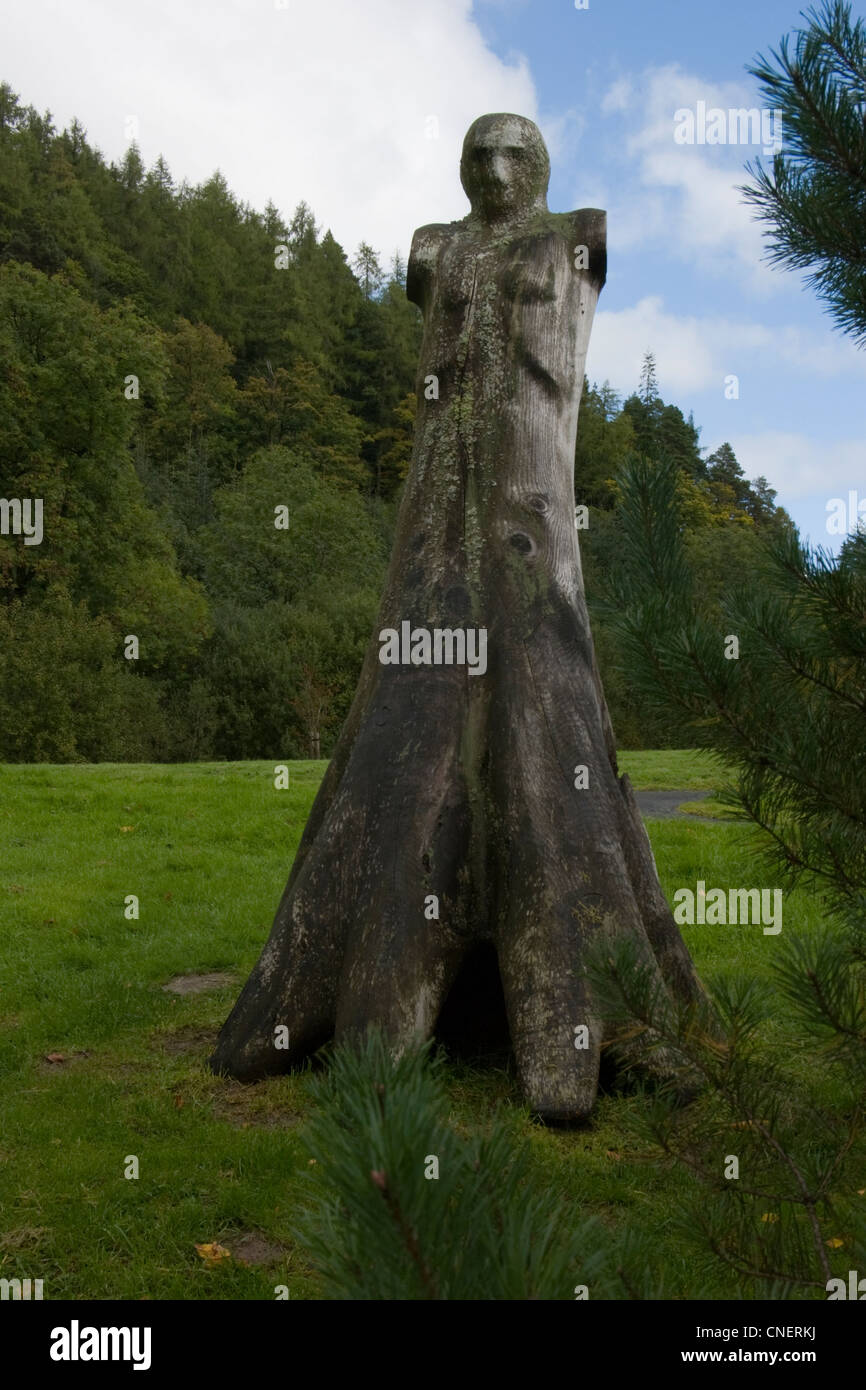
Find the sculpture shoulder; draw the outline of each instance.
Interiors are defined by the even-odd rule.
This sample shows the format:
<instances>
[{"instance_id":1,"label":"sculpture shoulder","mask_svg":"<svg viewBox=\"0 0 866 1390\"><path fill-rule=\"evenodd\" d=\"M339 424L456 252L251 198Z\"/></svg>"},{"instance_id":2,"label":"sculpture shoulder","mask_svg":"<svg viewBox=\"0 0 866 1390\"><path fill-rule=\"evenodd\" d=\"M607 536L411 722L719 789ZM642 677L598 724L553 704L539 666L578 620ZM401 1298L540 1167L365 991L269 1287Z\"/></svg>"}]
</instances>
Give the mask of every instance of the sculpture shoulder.
<instances>
[{"instance_id":1,"label":"sculpture shoulder","mask_svg":"<svg viewBox=\"0 0 866 1390\"><path fill-rule=\"evenodd\" d=\"M452 236L458 223L428 224L417 229L413 236L407 268L406 287L407 297L414 303L422 307L428 286L432 277L442 247Z\"/></svg>"},{"instance_id":2,"label":"sculpture shoulder","mask_svg":"<svg viewBox=\"0 0 866 1390\"><path fill-rule=\"evenodd\" d=\"M570 270L574 268L582 269L600 290L606 279L606 213L601 210L588 208L562 213L543 211L526 226L523 239L525 246L536 241L540 255L546 254L540 248L557 246L557 259L565 260Z\"/></svg>"},{"instance_id":3,"label":"sculpture shoulder","mask_svg":"<svg viewBox=\"0 0 866 1390\"><path fill-rule=\"evenodd\" d=\"M584 208L560 215L568 222L569 233L573 235L575 248L586 246L588 253L588 269L591 277L600 289L605 282L607 265L606 246L606 211L593 208Z\"/></svg>"}]
</instances>

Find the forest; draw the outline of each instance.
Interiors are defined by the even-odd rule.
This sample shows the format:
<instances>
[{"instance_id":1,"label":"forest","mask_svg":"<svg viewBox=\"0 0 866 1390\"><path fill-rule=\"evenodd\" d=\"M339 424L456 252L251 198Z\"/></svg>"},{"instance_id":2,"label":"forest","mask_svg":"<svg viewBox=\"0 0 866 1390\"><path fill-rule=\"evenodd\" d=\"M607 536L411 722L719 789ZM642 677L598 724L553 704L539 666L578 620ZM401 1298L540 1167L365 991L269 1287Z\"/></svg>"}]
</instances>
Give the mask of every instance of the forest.
<instances>
[{"instance_id":1,"label":"forest","mask_svg":"<svg viewBox=\"0 0 866 1390\"><path fill-rule=\"evenodd\" d=\"M106 161L76 122L62 132L3 84L0 97L0 495L8 503L40 499L43 538L27 545L8 507L0 543L0 759L9 762L182 761L327 756L345 717L376 616L399 498L412 451L421 313L405 296L405 266L396 252L384 270L379 253L364 242L350 258L302 198L287 221L272 203L261 213L237 200L218 171L201 186L177 185L162 158L147 170L134 143L119 166ZM749 482L727 442L708 453L693 418L660 397L650 344L639 380L625 399L609 383L584 385L575 458L575 488L584 571L602 675L621 747L664 747L670 742L664 719L643 710L624 673L617 637L593 603L600 581L617 568L617 475L632 452L675 462L690 555L709 616L731 578L748 572L760 533L792 526L764 477Z\"/></svg>"}]
</instances>

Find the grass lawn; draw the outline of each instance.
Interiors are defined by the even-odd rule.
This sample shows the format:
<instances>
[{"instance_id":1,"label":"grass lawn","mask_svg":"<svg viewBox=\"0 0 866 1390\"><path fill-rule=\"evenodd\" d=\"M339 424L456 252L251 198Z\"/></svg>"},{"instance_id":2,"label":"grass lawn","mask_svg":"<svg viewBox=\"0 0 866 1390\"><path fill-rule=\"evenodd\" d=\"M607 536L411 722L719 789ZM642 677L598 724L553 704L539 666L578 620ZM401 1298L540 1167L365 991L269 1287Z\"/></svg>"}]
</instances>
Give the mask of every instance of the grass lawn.
<instances>
[{"instance_id":1,"label":"grass lawn","mask_svg":"<svg viewBox=\"0 0 866 1390\"><path fill-rule=\"evenodd\" d=\"M45 1298L271 1299L276 1285L287 1284L292 1298L316 1298L317 1279L290 1235L308 1163L303 1128L312 1104L305 1072L246 1087L214 1077L204 1067L216 1035L266 937L325 763L292 763L291 786L277 792L271 763L0 767L0 1277L43 1278ZM622 1118L635 1096L602 1096L591 1128L568 1133L546 1131L529 1121L510 1074L455 1066L448 1071L454 1122L474 1127L504 1101L516 1134L530 1137L535 1163L562 1192L564 1215L596 1212L613 1225L628 1221L654 1233L666 1267L666 1297L694 1297L698 1278L690 1246L672 1230L671 1219L690 1179L677 1170L654 1170L622 1142ZM748 854L748 831L739 825L692 823L683 818L648 825L666 894L702 879L710 886L775 887ZM766 977L777 939L754 927L695 926L682 929L704 979L739 972ZM708 758L688 751L623 753L620 762L638 788L714 790L719 781ZM785 894L784 930L817 924L821 906L804 894ZM203 994L178 995L163 989L174 977L201 972L220 974L225 980ZM214 1241L234 1250L236 1257L209 1267L194 1248ZM798 1041L781 1010L768 1029L783 1050ZM737 1296L725 1275L710 1275L710 1293L720 1298ZM139 899L139 919L124 916L129 894ZM138 1180L123 1177L131 1155L139 1160Z\"/></svg>"}]
</instances>

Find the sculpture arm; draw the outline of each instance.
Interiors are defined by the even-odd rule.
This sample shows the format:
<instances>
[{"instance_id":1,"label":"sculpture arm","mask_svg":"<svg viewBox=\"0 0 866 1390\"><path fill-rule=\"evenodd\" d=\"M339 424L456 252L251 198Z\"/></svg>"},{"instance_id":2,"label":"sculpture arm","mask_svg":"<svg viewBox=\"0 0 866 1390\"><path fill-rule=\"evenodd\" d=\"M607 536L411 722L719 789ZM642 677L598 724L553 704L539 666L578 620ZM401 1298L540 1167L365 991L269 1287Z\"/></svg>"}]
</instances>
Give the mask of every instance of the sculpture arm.
<instances>
[{"instance_id":1,"label":"sculpture arm","mask_svg":"<svg viewBox=\"0 0 866 1390\"><path fill-rule=\"evenodd\" d=\"M406 293L409 300L425 311L430 289L434 281L436 266L441 248L450 230L446 224L429 224L416 229L413 238L407 267L406 286Z\"/></svg>"},{"instance_id":2,"label":"sculpture arm","mask_svg":"<svg viewBox=\"0 0 866 1390\"><path fill-rule=\"evenodd\" d=\"M588 274L599 292L605 283L607 265L606 242L606 211L587 207L569 214L574 238L573 250L582 245L588 248L589 258Z\"/></svg>"}]
</instances>

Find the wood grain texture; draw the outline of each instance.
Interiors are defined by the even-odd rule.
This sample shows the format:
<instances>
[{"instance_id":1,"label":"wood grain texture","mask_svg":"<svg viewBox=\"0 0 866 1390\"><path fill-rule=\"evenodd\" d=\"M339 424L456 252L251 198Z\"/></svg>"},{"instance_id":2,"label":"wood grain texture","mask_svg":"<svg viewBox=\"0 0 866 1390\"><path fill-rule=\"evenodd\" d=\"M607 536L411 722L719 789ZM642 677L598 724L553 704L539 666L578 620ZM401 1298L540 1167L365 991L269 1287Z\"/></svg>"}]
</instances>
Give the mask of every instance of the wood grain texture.
<instances>
[{"instance_id":1,"label":"wood grain texture","mask_svg":"<svg viewBox=\"0 0 866 1390\"><path fill-rule=\"evenodd\" d=\"M414 449L382 602L352 708L310 816L267 945L221 1034L211 1066L246 1080L289 1068L334 1034L341 1039L376 1023L387 1030L398 1049L414 1036L429 1037L470 947L481 941L494 945L521 1085L534 1112L552 1123L576 1123L588 1116L596 1096L601 1052L609 1037L580 969L588 942L627 933L666 989L687 1000L701 989L660 887L648 841L627 779L618 777L613 734L599 678L584 595L574 514L573 459L584 364L597 300L605 278L605 213L592 209L553 215L545 206L549 163L539 131L522 117L496 114L476 121L466 137L460 171L473 210L460 222L422 227L414 234L406 290L424 314ZM486 628L488 665L483 677L458 666L381 665L379 632L407 621L415 628ZM290 1049L274 1049L274 1028L288 1026ZM427 920L423 903L433 893L439 900L439 920ZM588 1025L591 1046L576 1050L574 1028ZM577 765L589 768L589 788L574 788Z\"/></svg>"}]
</instances>

